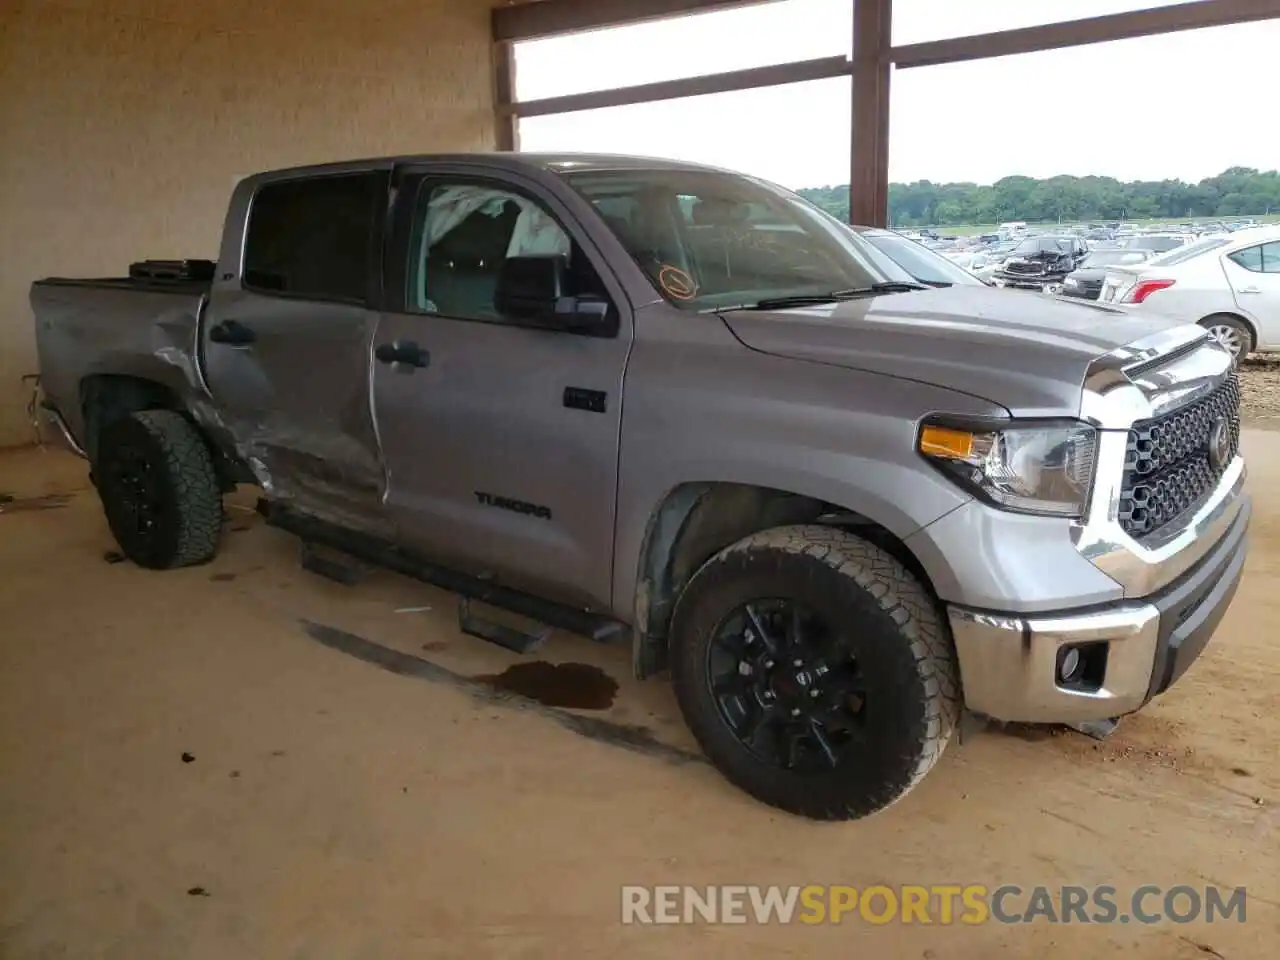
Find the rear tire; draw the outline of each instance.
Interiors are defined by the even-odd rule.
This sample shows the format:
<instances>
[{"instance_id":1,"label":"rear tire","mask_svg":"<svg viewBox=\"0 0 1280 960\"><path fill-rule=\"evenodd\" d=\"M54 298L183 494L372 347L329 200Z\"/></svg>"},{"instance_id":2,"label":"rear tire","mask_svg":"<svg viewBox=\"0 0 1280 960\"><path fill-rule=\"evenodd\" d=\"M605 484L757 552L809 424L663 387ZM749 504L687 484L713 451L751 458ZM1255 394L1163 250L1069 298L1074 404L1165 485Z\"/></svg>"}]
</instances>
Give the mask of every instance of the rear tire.
<instances>
[{"instance_id":1,"label":"rear tire","mask_svg":"<svg viewBox=\"0 0 1280 960\"><path fill-rule=\"evenodd\" d=\"M1253 350L1255 345L1252 331L1247 323L1237 317L1218 313L1200 321L1200 325L1209 331L1224 346L1231 351L1237 361L1246 358Z\"/></svg>"},{"instance_id":2,"label":"rear tire","mask_svg":"<svg viewBox=\"0 0 1280 960\"><path fill-rule=\"evenodd\" d=\"M764 803L811 818L829 820L856 819L887 808L914 787L937 762L958 724L962 700L952 640L929 593L898 561L877 546L838 529L807 525L778 528L751 535L717 554L696 573L680 597L673 616L671 662L676 695L688 726L711 761L729 780Z\"/></svg>"},{"instance_id":3,"label":"rear tire","mask_svg":"<svg viewBox=\"0 0 1280 960\"><path fill-rule=\"evenodd\" d=\"M93 472L110 529L123 553L138 566L154 569L166 569L208 562L216 552L222 524L221 494L210 451L197 429L180 413L166 410L140 411L107 424L102 430Z\"/></svg>"}]
</instances>

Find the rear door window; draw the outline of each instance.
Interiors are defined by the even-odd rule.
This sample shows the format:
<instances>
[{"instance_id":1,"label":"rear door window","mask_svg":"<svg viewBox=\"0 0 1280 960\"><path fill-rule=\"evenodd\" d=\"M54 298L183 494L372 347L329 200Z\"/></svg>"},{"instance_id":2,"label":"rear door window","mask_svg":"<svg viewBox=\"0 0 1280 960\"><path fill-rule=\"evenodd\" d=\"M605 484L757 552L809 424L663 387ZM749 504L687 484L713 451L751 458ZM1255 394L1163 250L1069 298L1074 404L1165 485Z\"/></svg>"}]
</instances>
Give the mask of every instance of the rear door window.
<instances>
[{"instance_id":1,"label":"rear door window","mask_svg":"<svg viewBox=\"0 0 1280 960\"><path fill-rule=\"evenodd\" d=\"M373 281L375 238L379 208L385 197L385 173L372 172L307 178L265 184L254 195L250 209L244 256L244 286L257 291L312 300L366 303Z\"/></svg>"}]
</instances>

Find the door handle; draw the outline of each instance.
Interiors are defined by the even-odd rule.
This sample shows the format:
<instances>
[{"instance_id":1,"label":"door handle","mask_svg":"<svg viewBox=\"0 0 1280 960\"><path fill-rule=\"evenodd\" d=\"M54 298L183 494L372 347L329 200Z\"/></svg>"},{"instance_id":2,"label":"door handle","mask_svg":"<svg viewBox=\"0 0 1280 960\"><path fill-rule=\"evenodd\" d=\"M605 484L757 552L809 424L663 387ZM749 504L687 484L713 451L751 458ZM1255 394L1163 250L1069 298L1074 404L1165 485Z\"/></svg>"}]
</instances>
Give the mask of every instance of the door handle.
<instances>
[{"instance_id":1,"label":"door handle","mask_svg":"<svg viewBox=\"0 0 1280 960\"><path fill-rule=\"evenodd\" d=\"M375 349L375 357L379 362L390 365L401 364L418 368L425 368L429 366L430 360L430 353L419 346L415 341L395 341L377 345Z\"/></svg>"},{"instance_id":2,"label":"door handle","mask_svg":"<svg viewBox=\"0 0 1280 960\"><path fill-rule=\"evenodd\" d=\"M1240 288L1236 292L1243 294L1256 294L1261 293L1260 287L1251 286L1250 287Z\"/></svg>"},{"instance_id":3,"label":"door handle","mask_svg":"<svg viewBox=\"0 0 1280 960\"><path fill-rule=\"evenodd\" d=\"M209 335L212 342L225 345L238 346L244 346L256 342L256 333L251 329L233 319L228 319L214 326L210 331Z\"/></svg>"}]
</instances>

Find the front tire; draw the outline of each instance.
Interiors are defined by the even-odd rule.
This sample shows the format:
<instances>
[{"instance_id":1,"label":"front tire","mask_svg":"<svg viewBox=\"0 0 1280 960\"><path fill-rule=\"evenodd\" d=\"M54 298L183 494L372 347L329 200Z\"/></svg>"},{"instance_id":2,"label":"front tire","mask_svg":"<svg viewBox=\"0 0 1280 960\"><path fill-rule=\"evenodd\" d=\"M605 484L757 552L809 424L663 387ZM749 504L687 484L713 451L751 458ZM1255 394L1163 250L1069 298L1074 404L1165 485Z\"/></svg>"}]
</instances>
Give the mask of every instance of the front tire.
<instances>
[{"instance_id":1,"label":"front tire","mask_svg":"<svg viewBox=\"0 0 1280 960\"><path fill-rule=\"evenodd\" d=\"M123 553L138 566L154 569L166 569L208 562L216 553L222 522L221 494L210 451L197 429L180 413L167 410L138 411L104 426L99 441L93 474L110 528Z\"/></svg>"},{"instance_id":2,"label":"front tire","mask_svg":"<svg viewBox=\"0 0 1280 960\"><path fill-rule=\"evenodd\" d=\"M809 525L778 528L751 535L717 554L696 573L680 597L673 616L671 662L676 694L684 717L705 753L727 779L764 803L811 818L829 820L857 819L884 809L905 795L936 764L958 723L961 700L957 666L951 639L928 592L898 561L877 546L838 529Z\"/></svg>"}]
</instances>

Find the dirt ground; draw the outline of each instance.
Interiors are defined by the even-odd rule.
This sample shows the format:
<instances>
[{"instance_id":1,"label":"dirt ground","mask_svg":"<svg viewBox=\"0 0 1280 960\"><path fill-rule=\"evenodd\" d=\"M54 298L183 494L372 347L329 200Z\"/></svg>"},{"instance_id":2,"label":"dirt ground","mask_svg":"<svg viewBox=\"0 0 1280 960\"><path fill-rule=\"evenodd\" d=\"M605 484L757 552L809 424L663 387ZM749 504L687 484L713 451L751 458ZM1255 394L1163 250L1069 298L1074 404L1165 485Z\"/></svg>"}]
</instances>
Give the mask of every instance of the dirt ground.
<instances>
[{"instance_id":1,"label":"dirt ground","mask_svg":"<svg viewBox=\"0 0 1280 960\"><path fill-rule=\"evenodd\" d=\"M544 649L547 661L577 663L580 709L540 707L492 692L479 677L501 674L520 658L458 633L451 596L387 573L347 588L298 570L296 541L259 523L247 492L235 501L223 552L212 565L159 575L106 559L113 546L80 462L58 453L33 451L0 457L0 557L0 958L143 958L686 957L1069 958L1121 955L1176 960L1271 957L1280 938L1280 630L1280 517L1273 494L1280 482L1280 434L1250 429L1245 438L1256 508L1248 570L1234 606L1204 657L1172 691L1123 725L1105 745L1065 732L986 732L952 748L918 790L881 816L852 824L812 824L763 807L729 786L695 756L666 683L629 680L628 651L557 634ZM1248 887L1247 923L1081 926L873 926L854 918L839 926L625 926L620 923L621 884L1111 884L1126 892L1143 884ZM570 692L533 675L550 699Z\"/></svg>"},{"instance_id":2,"label":"dirt ground","mask_svg":"<svg viewBox=\"0 0 1280 960\"><path fill-rule=\"evenodd\" d=\"M1241 365L1242 414L1251 425L1262 428L1280 429L1280 356L1268 355L1248 358Z\"/></svg>"}]
</instances>

